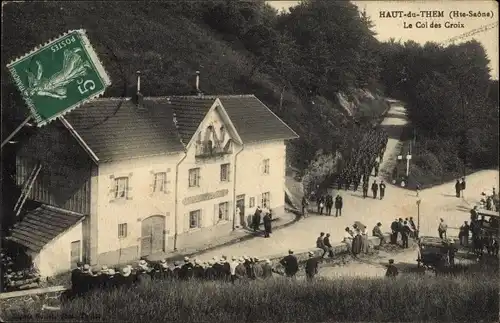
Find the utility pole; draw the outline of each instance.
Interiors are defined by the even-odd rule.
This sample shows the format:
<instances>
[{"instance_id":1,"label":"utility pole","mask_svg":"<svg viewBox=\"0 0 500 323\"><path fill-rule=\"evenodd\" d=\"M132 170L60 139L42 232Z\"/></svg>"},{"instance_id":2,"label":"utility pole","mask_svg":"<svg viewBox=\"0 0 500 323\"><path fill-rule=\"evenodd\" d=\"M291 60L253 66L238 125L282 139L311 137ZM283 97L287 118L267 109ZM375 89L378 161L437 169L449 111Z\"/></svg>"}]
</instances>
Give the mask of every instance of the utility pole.
<instances>
[{"instance_id":1,"label":"utility pole","mask_svg":"<svg viewBox=\"0 0 500 323\"><path fill-rule=\"evenodd\" d=\"M420 207L421 199L419 198L416 203L417 205L417 238L419 237L420 229Z\"/></svg>"}]
</instances>

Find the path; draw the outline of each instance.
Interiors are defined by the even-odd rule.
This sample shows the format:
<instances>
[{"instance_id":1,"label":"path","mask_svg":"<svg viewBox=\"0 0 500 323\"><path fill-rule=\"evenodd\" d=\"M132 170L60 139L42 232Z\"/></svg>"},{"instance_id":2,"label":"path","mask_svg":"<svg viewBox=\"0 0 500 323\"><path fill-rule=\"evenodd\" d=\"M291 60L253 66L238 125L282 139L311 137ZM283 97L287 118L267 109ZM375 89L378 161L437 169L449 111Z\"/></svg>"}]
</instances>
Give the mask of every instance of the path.
<instances>
[{"instance_id":1,"label":"path","mask_svg":"<svg viewBox=\"0 0 500 323\"><path fill-rule=\"evenodd\" d=\"M291 248L297 250L315 246L315 241L320 232L329 232L332 236L331 240L333 244L341 241L345 227L350 226L356 221L360 221L371 229L378 221L383 223L383 231L388 232L390 228L390 223L396 218L404 218L412 216L417 222L417 210L415 194L411 191L395 186L387 185L385 200L375 200L371 198L363 199L361 192L350 192L342 191L344 201L343 216L339 218L323 216L311 216L285 229L279 230L273 233L269 239L258 238L204 253L197 257L202 260L207 260L215 256L240 256L244 255L262 257L286 253ZM440 217L444 218L450 227L459 227L464 220L469 220L468 203L472 204L479 199L480 191L498 185L498 171L482 171L467 177L467 187L465 200L454 197L454 183L449 183L423 190L420 195L422 201L420 207L420 230L422 235L437 235L437 226ZM390 135L381 170L387 172L398 152L398 140L401 129L406 124L406 119L403 106L394 103L382 125ZM450 228L450 235L457 236L458 231Z\"/></svg>"}]
</instances>

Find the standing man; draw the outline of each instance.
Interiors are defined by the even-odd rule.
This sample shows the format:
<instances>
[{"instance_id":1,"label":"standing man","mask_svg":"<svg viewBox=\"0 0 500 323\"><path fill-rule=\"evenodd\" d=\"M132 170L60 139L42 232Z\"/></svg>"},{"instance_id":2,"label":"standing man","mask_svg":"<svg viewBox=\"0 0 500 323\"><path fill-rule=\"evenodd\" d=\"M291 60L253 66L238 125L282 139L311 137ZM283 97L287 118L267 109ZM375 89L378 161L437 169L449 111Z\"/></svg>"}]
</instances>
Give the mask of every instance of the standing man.
<instances>
[{"instance_id":1,"label":"standing man","mask_svg":"<svg viewBox=\"0 0 500 323\"><path fill-rule=\"evenodd\" d=\"M309 204L309 202L307 200L305 196L303 196L302 201L302 215L304 218L307 217L307 207Z\"/></svg>"},{"instance_id":2,"label":"standing man","mask_svg":"<svg viewBox=\"0 0 500 323\"><path fill-rule=\"evenodd\" d=\"M254 214L253 221L253 228L254 232L258 231L260 226L261 218L261 214L262 212L260 206L257 206L257 208Z\"/></svg>"},{"instance_id":3,"label":"standing man","mask_svg":"<svg viewBox=\"0 0 500 323\"><path fill-rule=\"evenodd\" d=\"M314 253L311 251L309 251L309 259L306 261L305 268L307 278L309 281L313 279L314 277L318 272L318 264L319 262L317 257L314 257Z\"/></svg>"},{"instance_id":4,"label":"standing man","mask_svg":"<svg viewBox=\"0 0 500 323\"><path fill-rule=\"evenodd\" d=\"M379 176L378 175L379 171L379 163L377 162L376 161L374 167L375 177Z\"/></svg>"},{"instance_id":5,"label":"standing man","mask_svg":"<svg viewBox=\"0 0 500 323\"><path fill-rule=\"evenodd\" d=\"M410 231L409 225L407 221L404 221L404 224L402 228L401 229L402 243L402 247L404 248L408 248L408 244Z\"/></svg>"},{"instance_id":6,"label":"standing man","mask_svg":"<svg viewBox=\"0 0 500 323\"><path fill-rule=\"evenodd\" d=\"M322 215L324 210L325 204L325 197L323 196L321 196L318 201L318 211L319 215Z\"/></svg>"},{"instance_id":7,"label":"standing man","mask_svg":"<svg viewBox=\"0 0 500 323\"><path fill-rule=\"evenodd\" d=\"M328 216L331 216L331 212L334 202L333 203L333 198L331 194L328 194L326 200L326 212Z\"/></svg>"},{"instance_id":8,"label":"standing man","mask_svg":"<svg viewBox=\"0 0 500 323\"><path fill-rule=\"evenodd\" d=\"M295 276L298 271L298 262L297 258L293 255L293 251L289 250L288 255L283 258L280 262L284 267L286 276L291 278L295 277Z\"/></svg>"},{"instance_id":9,"label":"standing man","mask_svg":"<svg viewBox=\"0 0 500 323\"><path fill-rule=\"evenodd\" d=\"M336 212L335 216L337 217L342 215L343 201L342 197L338 194L335 199L335 206Z\"/></svg>"},{"instance_id":10,"label":"standing man","mask_svg":"<svg viewBox=\"0 0 500 323\"><path fill-rule=\"evenodd\" d=\"M384 199L386 186L383 180L381 180L381 182L379 186L380 188L380 200Z\"/></svg>"},{"instance_id":11,"label":"standing man","mask_svg":"<svg viewBox=\"0 0 500 323\"><path fill-rule=\"evenodd\" d=\"M371 187L371 189L373 194L373 198L376 199L377 197L378 187L378 185L375 179Z\"/></svg>"},{"instance_id":12,"label":"standing man","mask_svg":"<svg viewBox=\"0 0 500 323\"><path fill-rule=\"evenodd\" d=\"M460 197L460 193L462 185L461 184L459 179L458 178L455 185L456 197L458 198Z\"/></svg>"},{"instance_id":13,"label":"standing man","mask_svg":"<svg viewBox=\"0 0 500 323\"><path fill-rule=\"evenodd\" d=\"M462 197L464 197L464 191L466 188L466 186L465 177L462 177L460 185L460 188L462 193Z\"/></svg>"},{"instance_id":14,"label":"standing man","mask_svg":"<svg viewBox=\"0 0 500 323\"><path fill-rule=\"evenodd\" d=\"M272 223L270 213L266 213L263 219L264 227L265 238L269 238L272 231Z\"/></svg>"},{"instance_id":15,"label":"standing man","mask_svg":"<svg viewBox=\"0 0 500 323\"><path fill-rule=\"evenodd\" d=\"M446 230L447 232L447 224L445 223L443 218L441 218L440 221L438 228L438 231L440 239L446 239L447 237Z\"/></svg>"},{"instance_id":16,"label":"standing man","mask_svg":"<svg viewBox=\"0 0 500 323\"><path fill-rule=\"evenodd\" d=\"M460 245L463 246L467 247L468 245L469 234L470 228L467 221L464 221L464 223L460 228L459 235Z\"/></svg>"},{"instance_id":17,"label":"standing man","mask_svg":"<svg viewBox=\"0 0 500 323\"><path fill-rule=\"evenodd\" d=\"M363 192L363 198L366 198L368 195L368 181L364 181L363 184L362 188Z\"/></svg>"}]
</instances>

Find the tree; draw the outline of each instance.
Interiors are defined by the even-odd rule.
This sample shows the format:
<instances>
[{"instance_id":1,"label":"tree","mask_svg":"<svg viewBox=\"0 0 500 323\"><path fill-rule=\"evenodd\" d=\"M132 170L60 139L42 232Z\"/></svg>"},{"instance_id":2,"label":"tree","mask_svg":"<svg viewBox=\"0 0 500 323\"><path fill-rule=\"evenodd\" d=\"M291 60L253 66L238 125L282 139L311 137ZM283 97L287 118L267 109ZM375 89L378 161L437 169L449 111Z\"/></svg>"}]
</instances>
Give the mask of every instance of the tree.
<instances>
[{"instance_id":1,"label":"tree","mask_svg":"<svg viewBox=\"0 0 500 323\"><path fill-rule=\"evenodd\" d=\"M321 190L325 184L327 179L333 174L337 173L337 166L340 160L341 160L341 156L339 152L325 154L322 149L316 152L315 159L311 161L309 165L305 171L302 181L304 192L306 196L310 195L312 191L315 191L318 186Z\"/></svg>"}]
</instances>

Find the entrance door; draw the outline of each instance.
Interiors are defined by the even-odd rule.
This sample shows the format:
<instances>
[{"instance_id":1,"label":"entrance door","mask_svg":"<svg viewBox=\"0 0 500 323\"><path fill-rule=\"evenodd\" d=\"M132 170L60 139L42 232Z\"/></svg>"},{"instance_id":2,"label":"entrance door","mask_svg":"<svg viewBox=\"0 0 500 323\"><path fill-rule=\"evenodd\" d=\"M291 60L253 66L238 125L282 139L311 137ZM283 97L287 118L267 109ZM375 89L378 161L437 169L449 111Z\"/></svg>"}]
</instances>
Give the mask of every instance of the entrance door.
<instances>
[{"instance_id":1,"label":"entrance door","mask_svg":"<svg viewBox=\"0 0 500 323\"><path fill-rule=\"evenodd\" d=\"M81 262L81 241L79 240L77 241L75 241L71 242L71 249L70 251L71 263L70 265L72 269L77 267L77 264L80 260Z\"/></svg>"},{"instance_id":2,"label":"entrance door","mask_svg":"<svg viewBox=\"0 0 500 323\"><path fill-rule=\"evenodd\" d=\"M245 197L244 195L242 196L238 196L237 198L236 205L240 210L240 214L235 215L238 216L239 224L241 226L245 226L246 222L245 217Z\"/></svg>"},{"instance_id":3,"label":"entrance door","mask_svg":"<svg viewBox=\"0 0 500 323\"><path fill-rule=\"evenodd\" d=\"M164 251L165 231L165 216L157 215L146 218L142 222L141 250L141 255L142 257L150 255L155 253Z\"/></svg>"}]
</instances>

